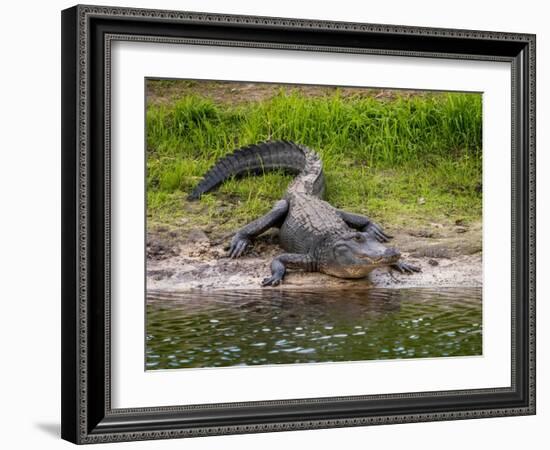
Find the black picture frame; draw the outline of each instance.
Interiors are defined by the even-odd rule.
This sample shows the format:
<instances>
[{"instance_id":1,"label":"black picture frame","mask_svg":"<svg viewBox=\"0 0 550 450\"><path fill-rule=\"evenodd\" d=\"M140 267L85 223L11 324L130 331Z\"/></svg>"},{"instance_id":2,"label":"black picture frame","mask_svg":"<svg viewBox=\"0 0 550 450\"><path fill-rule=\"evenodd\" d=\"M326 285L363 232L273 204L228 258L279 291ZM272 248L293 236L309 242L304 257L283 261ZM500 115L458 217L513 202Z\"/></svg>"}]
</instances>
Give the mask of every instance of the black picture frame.
<instances>
[{"instance_id":1,"label":"black picture frame","mask_svg":"<svg viewBox=\"0 0 550 450\"><path fill-rule=\"evenodd\" d=\"M62 12L62 437L76 444L320 428L535 414L535 35L525 34L243 16L78 5ZM457 391L299 399L243 403L126 409L112 409L110 398L110 182L109 149L110 45L113 40L141 40L151 42L177 42L183 40L200 44L323 51L510 62L512 69L512 174L512 208L511 212L512 234L512 370L510 387Z\"/></svg>"}]
</instances>

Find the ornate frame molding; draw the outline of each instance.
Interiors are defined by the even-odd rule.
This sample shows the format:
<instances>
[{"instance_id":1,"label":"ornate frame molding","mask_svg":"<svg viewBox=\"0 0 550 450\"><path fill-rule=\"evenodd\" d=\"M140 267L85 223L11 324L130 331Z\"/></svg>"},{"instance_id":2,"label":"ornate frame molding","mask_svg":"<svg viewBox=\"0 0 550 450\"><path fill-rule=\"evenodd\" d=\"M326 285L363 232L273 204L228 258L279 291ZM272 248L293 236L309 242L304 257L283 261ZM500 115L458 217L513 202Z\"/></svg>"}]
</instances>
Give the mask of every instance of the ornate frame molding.
<instances>
[{"instance_id":1,"label":"ornate frame molding","mask_svg":"<svg viewBox=\"0 0 550 450\"><path fill-rule=\"evenodd\" d=\"M535 414L535 35L523 34L309 20L90 6L77 6L63 12L64 44L63 157L66 161L63 171L64 206L63 221L65 225L63 260L63 377L72 381L63 391L63 437L76 443L89 443L321 428ZM112 410L110 400L110 84L111 43L116 40L283 49L498 61L506 61L512 63L513 115L512 125L513 183L512 189L514 198L512 216L513 276L512 294L513 304L512 383L511 388L352 397L343 397L265 402ZM414 401L426 397L465 396L482 393L487 395L517 393L519 382L528 396L509 406L440 411L299 420L282 420L268 423L162 427L144 425L139 417L189 411L241 406L283 406L327 403L361 399L365 401L397 399ZM406 49L271 42L256 40L157 36L92 30L94 20L122 21L134 20L146 25L154 22L171 26L192 25L214 27L240 26L252 33L257 30L296 32L311 30L338 32L340 37L352 33L377 36L379 40L399 37L404 41L417 37L453 39L480 42L498 42L503 51L491 54L464 51L454 52L426 49ZM90 111L95 93L91 79L97 76L97 41L103 46L102 65L105 70L102 102L104 122L102 131L103 157L102 166L103 180L95 178L90 145L94 123ZM103 221L103 265L97 269L103 271L103 324L99 325L89 320L92 311L91 272L98 260L90 254L93 250L90 233L97 229L96 221ZM103 333L104 363L103 407L91 405L90 394L97 391L90 381L90 348L97 343L99 330ZM99 218L92 206L97 201L96 186L103 183L101 206L105 215ZM127 423L130 416L137 420L128 427L119 424L123 417ZM515 328L520 319L515 311L524 311L520 331ZM517 359L517 344L526 348ZM529 293L525 299L517 298L522 291ZM516 342L517 332L527 341ZM517 363L522 371L516 374ZM522 264L518 273L517 260Z\"/></svg>"}]
</instances>

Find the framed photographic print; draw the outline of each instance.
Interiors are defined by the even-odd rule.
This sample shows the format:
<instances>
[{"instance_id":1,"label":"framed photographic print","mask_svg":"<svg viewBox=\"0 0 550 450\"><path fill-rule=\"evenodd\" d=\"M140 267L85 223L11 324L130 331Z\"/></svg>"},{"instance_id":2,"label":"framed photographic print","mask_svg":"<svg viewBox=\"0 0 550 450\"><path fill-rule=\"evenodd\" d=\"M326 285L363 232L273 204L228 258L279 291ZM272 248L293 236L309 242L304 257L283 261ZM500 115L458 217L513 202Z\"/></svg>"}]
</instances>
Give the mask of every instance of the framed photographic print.
<instances>
[{"instance_id":1,"label":"framed photographic print","mask_svg":"<svg viewBox=\"0 0 550 450\"><path fill-rule=\"evenodd\" d=\"M76 6L62 12L62 278L62 437L75 444L535 414L535 35L91 6Z\"/></svg>"}]
</instances>

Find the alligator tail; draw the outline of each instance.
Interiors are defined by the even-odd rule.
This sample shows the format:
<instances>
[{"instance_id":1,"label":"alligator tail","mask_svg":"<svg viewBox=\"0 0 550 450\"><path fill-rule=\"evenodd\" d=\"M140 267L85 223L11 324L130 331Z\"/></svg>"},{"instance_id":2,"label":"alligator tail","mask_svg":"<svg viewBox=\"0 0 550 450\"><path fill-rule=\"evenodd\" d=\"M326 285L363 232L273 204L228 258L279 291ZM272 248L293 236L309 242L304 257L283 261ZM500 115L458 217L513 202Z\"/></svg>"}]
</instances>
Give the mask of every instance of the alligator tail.
<instances>
[{"instance_id":1,"label":"alligator tail","mask_svg":"<svg viewBox=\"0 0 550 450\"><path fill-rule=\"evenodd\" d=\"M252 175L280 169L298 176L293 185L302 180L307 183L309 193L321 196L324 189L324 184L321 161L316 153L304 146L288 141L269 141L241 148L220 159L216 163L204 176L188 197L189 200L195 200L200 198L202 194L206 193L216 188L229 178L236 176Z\"/></svg>"}]
</instances>

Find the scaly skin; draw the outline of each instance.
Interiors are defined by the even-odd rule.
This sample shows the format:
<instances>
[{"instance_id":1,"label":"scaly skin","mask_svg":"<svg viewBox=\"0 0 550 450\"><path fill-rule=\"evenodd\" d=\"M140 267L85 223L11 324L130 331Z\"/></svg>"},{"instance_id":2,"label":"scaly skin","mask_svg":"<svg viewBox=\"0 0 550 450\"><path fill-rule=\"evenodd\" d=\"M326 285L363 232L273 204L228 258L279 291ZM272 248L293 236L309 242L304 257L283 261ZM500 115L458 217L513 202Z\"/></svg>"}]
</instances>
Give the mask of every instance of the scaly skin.
<instances>
[{"instance_id":1,"label":"scaly skin","mask_svg":"<svg viewBox=\"0 0 550 450\"><path fill-rule=\"evenodd\" d=\"M189 197L193 199L199 198L201 194L214 188L231 176L239 176L279 168L298 174L290 185L284 198L276 203L269 213L240 229L232 239L229 254L231 258L240 257L251 244L254 237L273 227L280 228L279 234L280 244L287 252L275 258L271 265L271 276L263 279L262 286L275 286L282 282L287 269L298 269L310 272L320 272L342 278L363 278L376 268L386 266L404 273L419 272L419 268L399 260L399 252L382 244L392 238L367 217L338 210L322 199L324 190L324 179L321 160L315 152L304 146L286 141L274 141L246 147L220 160L205 176Z\"/></svg>"}]
</instances>

